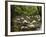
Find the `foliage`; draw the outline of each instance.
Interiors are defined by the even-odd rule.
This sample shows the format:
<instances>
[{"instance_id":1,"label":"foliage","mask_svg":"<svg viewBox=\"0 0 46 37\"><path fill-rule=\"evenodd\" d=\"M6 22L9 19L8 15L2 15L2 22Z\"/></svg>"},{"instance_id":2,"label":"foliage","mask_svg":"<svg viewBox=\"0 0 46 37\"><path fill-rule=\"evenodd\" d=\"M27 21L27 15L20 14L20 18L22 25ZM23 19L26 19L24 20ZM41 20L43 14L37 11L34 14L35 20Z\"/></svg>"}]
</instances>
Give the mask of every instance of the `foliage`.
<instances>
[{"instance_id":1,"label":"foliage","mask_svg":"<svg viewBox=\"0 0 46 37\"><path fill-rule=\"evenodd\" d=\"M41 10L40 6L24 6L18 5L20 6L16 5L12 5L11 8L12 16L18 16L16 15L23 16L21 15L25 16L23 15L27 16L36 15L40 13L38 12L42 13L40 12Z\"/></svg>"}]
</instances>

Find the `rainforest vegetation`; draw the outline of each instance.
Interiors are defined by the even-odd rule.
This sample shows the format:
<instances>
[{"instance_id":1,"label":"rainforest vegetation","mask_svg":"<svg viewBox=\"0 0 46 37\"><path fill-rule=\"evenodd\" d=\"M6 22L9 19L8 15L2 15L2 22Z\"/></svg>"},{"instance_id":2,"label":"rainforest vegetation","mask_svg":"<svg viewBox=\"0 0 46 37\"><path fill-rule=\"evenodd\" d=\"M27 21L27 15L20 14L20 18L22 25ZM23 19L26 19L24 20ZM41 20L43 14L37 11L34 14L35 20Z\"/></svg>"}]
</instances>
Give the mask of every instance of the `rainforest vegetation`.
<instances>
[{"instance_id":1,"label":"rainforest vegetation","mask_svg":"<svg viewBox=\"0 0 46 37\"><path fill-rule=\"evenodd\" d=\"M42 15L42 7L40 6L32 6L20 5L11 5L11 32L12 32L25 31L30 31L39 30L41 28L41 24L42 20L41 21Z\"/></svg>"}]
</instances>

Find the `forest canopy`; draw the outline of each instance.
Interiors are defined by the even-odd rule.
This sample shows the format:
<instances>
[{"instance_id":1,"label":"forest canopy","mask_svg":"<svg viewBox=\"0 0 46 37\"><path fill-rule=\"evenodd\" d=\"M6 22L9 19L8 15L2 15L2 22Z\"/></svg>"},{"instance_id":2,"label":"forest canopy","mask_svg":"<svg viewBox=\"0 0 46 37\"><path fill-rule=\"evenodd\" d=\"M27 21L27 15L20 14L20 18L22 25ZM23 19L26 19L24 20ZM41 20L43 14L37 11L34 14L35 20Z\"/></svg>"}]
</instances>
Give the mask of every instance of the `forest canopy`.
<instances>
[{"instance_id":1,"label":"forest canopy","mask_svg":"<svg viewBox=\"0 0 46 37\"><path fill-rule=\"evenodd\" d=\"M41 6L26 6L16 5L12 5L11 8L11 12L13 13L11 13L13 17L16 16L20 15L18 16L25 16L23 15L27 16L31 16L34 15L32 16L36 15L40 15L41 17Z\"/></svg>"}]
</instances>

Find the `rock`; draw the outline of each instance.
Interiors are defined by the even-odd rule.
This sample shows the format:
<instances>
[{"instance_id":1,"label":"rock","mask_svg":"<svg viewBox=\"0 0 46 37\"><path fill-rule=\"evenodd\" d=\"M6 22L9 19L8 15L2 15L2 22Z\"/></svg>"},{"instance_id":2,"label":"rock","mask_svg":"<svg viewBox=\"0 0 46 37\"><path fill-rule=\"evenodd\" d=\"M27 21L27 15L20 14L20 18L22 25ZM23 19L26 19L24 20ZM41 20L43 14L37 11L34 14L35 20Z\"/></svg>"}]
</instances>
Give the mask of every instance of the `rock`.
<instances>
[{"instance_id":1,"label":"rock","mask_svg":"<svg viewBox=\"0 0 46 37\"><path fill-rule=\"evenodd\" d=\"M17 21L20 21L20 18L17 18Z\"/></svg>"},{"instance_id":2,"label":"rock","mask_svg":"<svg viewBox=\"0 0 46 37\"><path fill-rule=\"evenodd\" d=\"M31 24L33 25L28 25L28 27L33 28L35 28L35 25Z\"/></svg>"},{"instance_id":3,"label":"rock","mask_svg":"<svg viewBox=\"0 0 46 37\"><path fill-rule=\"evenodd\" d=\"M25 18L21 17L22 20L25 20L23 19Z\"/></svg>"},{"instance_id":4,"label":"rock","mask_svg":"<svg viewBox=\"0 0 46 37\"><path fill-rule=\"evenodd\" d=\"M35 23L36 21L37 20L34 20L30 23Z\"/></svg>"},{"instance_id":5,"label":"rock","mask_svg":"<svg viewBox=\"0 0 46 37\"><path fill-rule=\"evenodd\" d=\"M25 21L24 19L23 23L27 23L26 19Z\"/></svg>"}]
</instances>

